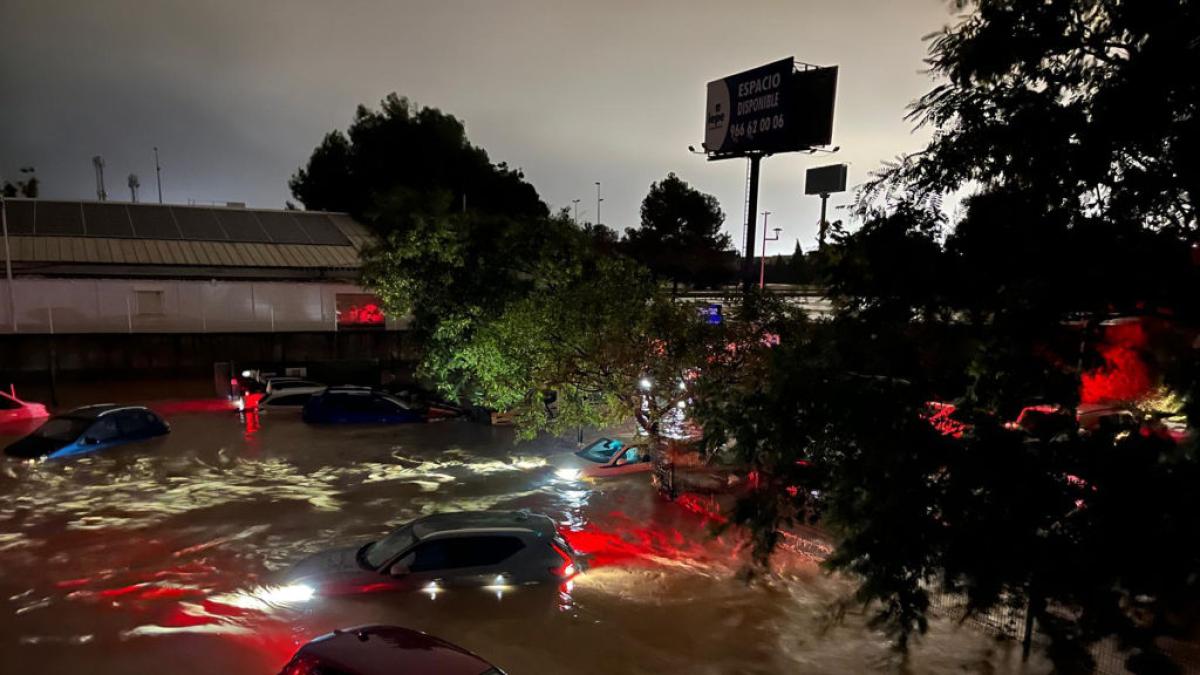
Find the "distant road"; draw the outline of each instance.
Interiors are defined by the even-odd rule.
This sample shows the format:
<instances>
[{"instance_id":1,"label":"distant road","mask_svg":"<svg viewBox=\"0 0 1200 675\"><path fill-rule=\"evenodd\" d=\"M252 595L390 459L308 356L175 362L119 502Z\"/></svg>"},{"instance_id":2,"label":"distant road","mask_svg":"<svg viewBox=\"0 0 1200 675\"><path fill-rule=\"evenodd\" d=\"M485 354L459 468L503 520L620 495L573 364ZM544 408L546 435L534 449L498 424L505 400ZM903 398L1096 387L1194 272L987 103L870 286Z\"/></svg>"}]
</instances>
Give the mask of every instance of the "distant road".
<instances>
[{"instance_id":1,"label":"distant road","mask_svg":"<svg viewBox=\"0 0 1200 675\"><path fill-rule=\"evenodd\" d=\"M766 288L774 294L785 299L788 303L802 308L808 316L825 319L833 314L832 304L824 295L824 291L821 287L811 285L767 284ZM724 304L739 292L739 287L730 286L720 290L689 291L679 294L678 299L683 302L691 302L707 304Z\"/></svg>"}]
</instances>

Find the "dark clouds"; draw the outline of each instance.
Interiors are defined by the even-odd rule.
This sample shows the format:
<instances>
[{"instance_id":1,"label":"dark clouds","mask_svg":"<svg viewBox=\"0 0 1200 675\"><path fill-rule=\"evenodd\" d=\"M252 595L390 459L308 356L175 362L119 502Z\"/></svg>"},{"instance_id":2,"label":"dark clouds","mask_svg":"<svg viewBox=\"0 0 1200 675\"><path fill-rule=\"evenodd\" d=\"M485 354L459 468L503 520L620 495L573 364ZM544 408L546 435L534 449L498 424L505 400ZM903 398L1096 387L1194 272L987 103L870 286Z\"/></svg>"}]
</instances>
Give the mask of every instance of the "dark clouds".
<instances>
[{"instance_id":1,"label":"dark clouds","mask_svg":"<svg viewBox=\"0 0 1200 675\"><path fill-rule=\"evenodd\" d=\"M786 56L842 67L835 140L843 149L837 160L852 163L851 180L860 180L882 160L921 145L902 118L904 105L930 87L922 69L923 36L953 18L942 0L810 0L806 2L532 2L431 0L427 2L32 0L0 0L0 175L14 176L19 165L36 164L47 197L94 197L91 156L105 156L109 197L127 199L126 174L140 174L143 198L154 199L153 145L161 150L165 201L230 200L277 208L289 197L285 181L327 130L346 126L357 102L375 103L391 90L465 119L470 136L497 160L522 168L547 201L559 208L579 197L582 214L595 214L595 180L604 183L603 222L620 228L637 224L638 206L650 183L672 171L719 197L728 215L727 227L740 243L745 164L738 160L709 164L685 150L702 139L704 84L712 79ZM783 227L784 250L796 236L811 242L818 211L816 200L801 196L803 169L831 159L792 155L764 161L761 207L772 211L771 227Z\"/></svg>"}]
</instances>

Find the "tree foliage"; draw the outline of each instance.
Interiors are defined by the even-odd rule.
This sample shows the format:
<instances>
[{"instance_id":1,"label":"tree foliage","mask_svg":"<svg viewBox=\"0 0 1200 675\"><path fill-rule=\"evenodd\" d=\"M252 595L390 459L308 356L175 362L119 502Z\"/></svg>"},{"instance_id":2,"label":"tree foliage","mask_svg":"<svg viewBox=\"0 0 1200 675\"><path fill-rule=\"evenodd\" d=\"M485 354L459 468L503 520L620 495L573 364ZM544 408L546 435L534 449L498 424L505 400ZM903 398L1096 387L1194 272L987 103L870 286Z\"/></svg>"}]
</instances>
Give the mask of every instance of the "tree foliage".
<instances>
[{"instance_id":1,"label":"tree foliage","mask_svg":"<svg viewBox=\"0 0 1200 675\"><path fill-rule=\"evenodd\" d=\"M423 340L425 351L420 373L449 395L513 414L520 431L527 436L542 430L561 432L582 425L603 426L636 418L648 432L656 432L658 422L685 394L673 389L684 369L693 365L703 325L694 309L673 303L641 265L598 245L596 229L578 229L564 213L552 218L532 220L484 218L473 215L418 216L369 255L364 277L392 313L413 313L414 327ZM648 395L638 385L643 378L671 383L668 396ZM552 391L555 401L553 415L545 400Z\"/></svg>"},{"instance_id":2,"label":"tree foliage","mask_svg":"<svg viewBox=\"0 0 1200 675\"><path fill-rule=\"evenodd\" d=\"M729 236L721 231L725 216L715 197L696 190L672 172L663 180L652 184L641 206L640 228L626 228L623 247L632 257L646 265L657 277L677 283L713 285L727 280L730 275L728 250L731 244Z\"/></svg>"},{"instance_id":3,"label":"tree foliage","mask_svg":"<svg viewBox=\"0 0 1200 675\"><path fill-rule=\"evenodd\" d=\"M1200 171L1195 160L1200 142L1200 82L1179 64L1194 62L1200 52L1200 7L1189 1L1127 2L1116 0L1072 0L1042 3L978 0L959 4L975 9L963 21L932 36L929 63L931 72L944 80L914 104L909 118L934 130L935 138L924 151L893 166L868 191L867 202L889 189L911 201L914 194L943 193L971 183L1037 194L1044 210L1065 209L1080 216L1099 215L1113 222L1128 221L1195 232Z\"/></svg>"},{"instance_id":4,"label":"tree foliage","mask_svg":"<svg viewBox=\"0 0 1200 675\"><path fill-rule=\"evenodd\" d=\"M403 227L407 221L395 218L395 209L379 209L379 204L402 205L410 213L441 213L466 210L487 215L534 219L548 215L547 207L519 170L510 169L505 163L493 164L485 150L469 143L463 123L453 116L434 108L416 106L407 99L390 93L376 111L360 105L347 132L336 130L327 134L306 163L288 181L293 195L309 210L345 211L364 219L386 233L388 227Z\"/></svg>"},{"instance_id":5,"label":"tree foliage","mask_svg":"<svg viewBox=\"0 0 1200 675\"><path fill-rule=\"evenodd\" d=\"M36 176L34 167L28 166L19 168L20 173L26 177L22 180L14 182L5 180L0 188L0 194L4 197L14 197L37 198L39 194L39 190L40 182Z\"/></svg>"},{"instance_id":6,"label":"tree foliage","mask_svg":"<svg viewBox=\"0 0 1200 675\"><path fill-rule=\"evenodd\" d=\"M816 517L839 538L828 565L860 579L857 599L877 606L879 624L893 630L900 644L926 627L931 592L962 592L975 612L1006 604L1028 605L1040 629L1055 639L1051 654L1062 666L1088 664L1086 645L1111 634L1138 655L1131 665L1144 670L1162 665L1154 638L1166 634L1189 635L1200 597L1200 528L1194 518L1200 498L1188 485L1200 472L1195 439L1175 443L1152 422L1126 433L1111 428L1082 433L1072 425L1084 374L1102 366L1103 322L1118 317L1161 327L1160 344L1142 353L1182 403L1194 429L1200 421L1196 340L1200 278L1195 205L1196 79L1176 66L1196 55L1200 27L1194 3L1073 0L1046 3L983 0L959 3L973 11L931 39L929 63L942 82L913 106L913 119L935 130L926 150L887 167L859 196L860 230L838 231L818 262L836 312L830 321L795 326L762 364L697 406L710 445L733 440L768 488L753 491L734 515L755 529L759 556L767 556L781 529L801 517ZM1059 428L1043 431L1013 429L1011 421L1031 403L1068 410ZM969 189L962 220L950 225L939 211L942 194ZM955 413L928 405L932 401L955 402Z\"/></svg>"}]
</instances>

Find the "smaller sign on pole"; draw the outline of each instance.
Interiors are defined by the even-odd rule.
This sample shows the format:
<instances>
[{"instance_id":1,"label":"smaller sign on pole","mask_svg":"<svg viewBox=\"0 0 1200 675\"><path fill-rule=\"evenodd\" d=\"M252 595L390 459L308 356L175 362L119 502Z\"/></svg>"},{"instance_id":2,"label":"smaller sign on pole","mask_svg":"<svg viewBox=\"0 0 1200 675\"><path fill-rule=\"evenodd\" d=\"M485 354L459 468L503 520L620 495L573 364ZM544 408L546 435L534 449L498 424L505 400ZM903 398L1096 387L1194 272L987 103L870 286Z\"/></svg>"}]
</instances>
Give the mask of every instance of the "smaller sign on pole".
<instances>
[{"instance_id":1,"label":"smaller sign on pole","mask_svg":"<svg viewBox=\"0 0 1200 675\"><path fill-rule=\"evenodd\" d=\"M806 171L805 190L805 195L817 195L837 193L846 191L848 167L845 163L811 168Z\"/></svg>"}]
</instances>

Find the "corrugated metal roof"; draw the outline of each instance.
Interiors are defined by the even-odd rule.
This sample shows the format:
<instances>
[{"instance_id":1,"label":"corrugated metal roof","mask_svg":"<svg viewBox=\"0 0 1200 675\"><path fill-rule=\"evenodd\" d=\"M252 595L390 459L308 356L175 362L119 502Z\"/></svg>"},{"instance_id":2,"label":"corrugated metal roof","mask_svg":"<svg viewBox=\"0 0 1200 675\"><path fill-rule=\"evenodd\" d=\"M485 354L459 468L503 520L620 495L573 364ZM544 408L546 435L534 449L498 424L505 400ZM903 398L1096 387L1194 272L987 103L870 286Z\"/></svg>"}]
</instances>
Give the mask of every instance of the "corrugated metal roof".
<instances>
[{"instance_id":1,"label":"corrugated metal roof","mask_svg":"<svg viewBox=\"0 0 1200 675\"><path fill-rule=\"evenodd\" d=\"M101 226L100 216L95 215L97 227L88 228L86 218L87 208L96 215L102 211L85 202L81 208L73 208L80 202L49 202L45 200L11 200L8 208L19 207L36 214L36 228L26 223L9 234L13 263L108 264L147 266L349 270L360 266L359 252L374 242L371 232L344 213L298 212L243 209L206 209L213 212L245 212L225 214L227 219L271 223L270 231L279 239L292 239L289 243L219 240L209 233L193 238L156 238L144 236L149 227L134 228L143 232L141 236L98 236ZM151 223L153 218L163 220L175 210L194 207L164 207L154 204L120 204L118 216L132 215L133 222ZM69 214L72 221L59 226L45 219L56 213ZM110 230L121 230L111 224L124 222L119 220L103 223ZM80 226L86 233L81 236L73 234ZM177 227L156 230L175 233ZM327 232L319 228L330 225L335 229ZM19 216L27 220L33 219L22 211ZM293 224L299 229L286 230ZM81 212L85 220L80 225Z\"/></svg>"}]
</instances>

